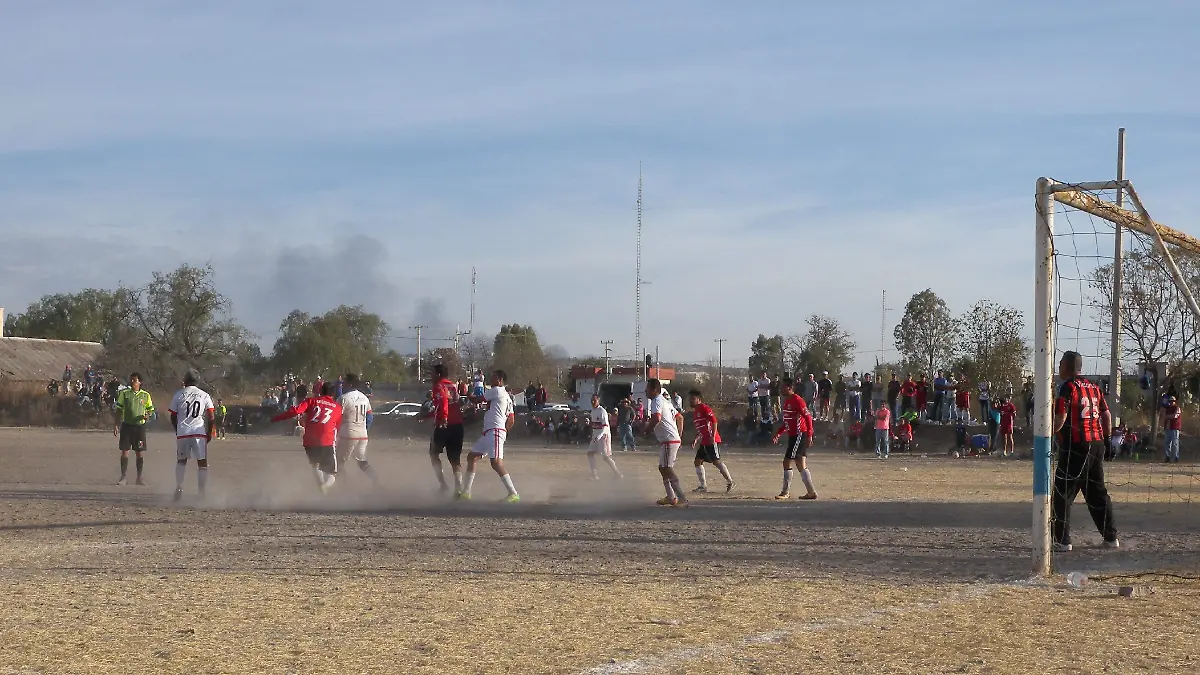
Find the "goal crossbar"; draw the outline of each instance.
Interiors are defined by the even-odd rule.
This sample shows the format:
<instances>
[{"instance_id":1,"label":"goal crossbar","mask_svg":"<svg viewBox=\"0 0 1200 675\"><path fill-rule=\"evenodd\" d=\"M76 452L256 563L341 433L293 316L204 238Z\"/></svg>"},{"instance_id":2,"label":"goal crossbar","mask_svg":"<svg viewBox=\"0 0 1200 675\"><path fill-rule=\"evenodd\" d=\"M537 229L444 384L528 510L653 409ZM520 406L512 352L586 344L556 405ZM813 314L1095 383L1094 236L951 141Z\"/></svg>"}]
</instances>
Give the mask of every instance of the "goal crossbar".
<instances>
[{"instance_id":1,"label":"goal crossbar","mask_svg":"<svg viewBox=\"0 0 1200 675\"><path fill-rule=\"evenodd\" d=\"M1064 186L1064 190L1052 192L1054 200L1108 221L1153 237L1160 236L1165 242L1193 253L1200 254L1200 240L1163 224L1152 221L1147 225L1140 213L1128 210L1101 199L1077 186ZM1133 187L1126 181L1120 181L1126 185L1116 186L1127 190Z\"/></svg>"}]
</instances>

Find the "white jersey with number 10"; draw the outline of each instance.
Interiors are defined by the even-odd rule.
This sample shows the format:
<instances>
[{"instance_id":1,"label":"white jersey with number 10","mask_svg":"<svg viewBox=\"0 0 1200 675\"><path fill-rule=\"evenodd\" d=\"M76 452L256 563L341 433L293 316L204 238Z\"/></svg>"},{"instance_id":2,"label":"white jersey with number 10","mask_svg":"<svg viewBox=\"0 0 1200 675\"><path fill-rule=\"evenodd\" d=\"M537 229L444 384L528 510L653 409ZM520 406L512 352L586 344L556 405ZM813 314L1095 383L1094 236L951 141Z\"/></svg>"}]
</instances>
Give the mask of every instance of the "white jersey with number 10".
<instances>
[{"instance_id":1,"label":"white jersey with number 10","mask_svg":"<svg viewBox=\"0 0 1200 675\"><path fill-rule=\"evenodd\" d=\"M214 405L213 401L208 393L194 386L187 386L175 394L168 412L175 413L177 422L176 432L178 438L207 437L206 419L208 411L214 411Z\"/></svg>"}]
</instances>

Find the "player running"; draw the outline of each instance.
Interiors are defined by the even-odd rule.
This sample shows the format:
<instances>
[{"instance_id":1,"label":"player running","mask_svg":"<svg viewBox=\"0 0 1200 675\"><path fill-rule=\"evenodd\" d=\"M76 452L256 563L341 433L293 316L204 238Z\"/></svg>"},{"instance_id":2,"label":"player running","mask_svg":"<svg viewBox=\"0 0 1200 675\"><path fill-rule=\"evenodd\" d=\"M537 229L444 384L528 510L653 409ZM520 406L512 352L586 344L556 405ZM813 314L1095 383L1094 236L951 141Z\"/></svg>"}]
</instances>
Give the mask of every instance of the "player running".
<instances>
[{"instance_id":1,"label":"player running","mask_svg":"<svg viewBox=\"0 0 1200 675\"><path fill-rule=\"evenodd\" d=\"M692 446L696 451L694 466L700 486L693 491L700 494L707 491L704 462L712 463L726 480L726 493L731 492L735 486L728 468L721 458L719 452L720 437L717 416L710 406L704 403L702 392L696 388L689 392L690 404L693 410L693 421L696 431L696 438Z\"/></svg>"},{"instance_id":2,"label":"player running","mask_svg":"<svg viewBox=\"0 0 1200 675\"><path fill-rule=\"evenodd\" d=\"M323 383L318 395L304 400L295 406L272 418L271 423L293 418L303 419L303 446L319 487L323 493L327 493L335 482L338 471L338 461L335 449L338 428L343 416L342 408L330 395L334 389L335 383Z\"/></svg>"},{"instance_id":3,"label":"player running","mask_svg":"<svg viewBox=\"0 0 1200 675\"><path fill-rule=\"evenodd\" d=\"M444 450L453 473L455 496L460 495L463 491L463 482L461 470L461 458L464 436L462 412L456 385L447 378L447 370L445 364L436 364L433 368L433 383L431 391L432 412L424 417L434 417L435 426L429 449L430 460L438 479L441 492L446 493L449 489L443 474L440 455Z\"/></svg>"},{"instance_id":4,"label":"player running","mask_svg":"<svg viewBox=\"0 0 1200 675\"><path fill-rule=\"evenodd\" d=\"M661 382L656 378L651 378L647 381L646 394L650 400L649 411L651 428L659 444L659 470L662 477L666 496L657 502L657 505L687 507L688 502L674 468L681 442L680 430L683 420L682 416L662 394Z\"/></svg>"},{"instance_id":5,"label":"player running","mask_svg":"<svg viewBox=\"0 0 1200 675\"><path fill-rule=\"evenodd\" d=\"M789 499L794 465L797 460L801 468L801 478L808 492L798 498L804 500L813 500L817 498L806 461L807 449L812 446L813 423L812 415L803 399L793 391L793 381L788 377L780 382L781 393L782 423L773 438L773 442L778 444L784 432L787 431L788 441L783 462L783 483L781 493L776 496L777 500Z\"/></svg>"},{"instance_id":6,"label":"player running","mask_svg":"<svg viewBox=\"0 0 1200 675\"><path fill-rule=\"evenodd\" d=\"M120 476L117 485L127 485L128 454L130 450L134 451L136 458L136 485L145 485L143 478L144 459L143 454L146 448L146 432L145 425L155 410L150 394L141 388L141 375L135 372L130 375L130 387L119 392L114 407L114 436L119 436L120 466Z\"/></svg>"},{"instance_id":7,"label":"player running","mask_svg":"<svg viewBox=\"0 0 1200 675\"><path fill-rule=\"evenodd\" d=\"M188 370L183 379L184 388L176 392L169 408L170 419L177 436L176 488L173 500L177 502L182 499L183 491L182 487L189 458L195 458L197 465L197 481L199 494L203 497L207 482L207 446L213 438L214 418L214 404L209 394L196 386L199 378L195 372Z\"/></svg>"},{"instance_id":8,"label":"player running","mask_svg":"<svg viewBox=\"0 0 1200 675\"><path fill-rule=\"evenodd\" d=\"M338 463L343 464L353 456L361 470L369 476L373 482L378 483L377 479L367 460L368 430L373 421L373 412L370 400L360 389L360 381L357 374L350 373L344 376L343 384L346 389L338 401L343 411L342 422L337 439Z\"/></svg>"},{"instance_id":9,"label":"player running","mask_svg":"<svg viewBox=\"0 0 1200 675\"><path fill-rule=\"evenodd\" d=\"M485 391L483 399L487 402L487 409L484 415L483 434L475 443L468 455L466 472L463 481L462 490L456 494L456 498L469 500L475 476L475 469L478 459L485 456L489 458L491 466L500 478L509 495L502 501L509 503L519 502L520 498L503 463L503 454L507 433L511 428L515 420L514 406L505 386L506 374L501 370L495 370L491 380L491 388Z\"/></svg>"},{"instance_id":10,"label":"player running","mask_svg":"<svg viewBox=\"0 0 1200 675\"><path fill-rule=\"evenodd\" d=\"M608 465L617 479L624 478L612 457L610 422L609 412L601 405L601 400L599 394L594 394L591 398L592 410L590 416L592 435L587 455L590 473L590 480L599 480L595 455L600 454Z\"/></svg>"}]
</instances>

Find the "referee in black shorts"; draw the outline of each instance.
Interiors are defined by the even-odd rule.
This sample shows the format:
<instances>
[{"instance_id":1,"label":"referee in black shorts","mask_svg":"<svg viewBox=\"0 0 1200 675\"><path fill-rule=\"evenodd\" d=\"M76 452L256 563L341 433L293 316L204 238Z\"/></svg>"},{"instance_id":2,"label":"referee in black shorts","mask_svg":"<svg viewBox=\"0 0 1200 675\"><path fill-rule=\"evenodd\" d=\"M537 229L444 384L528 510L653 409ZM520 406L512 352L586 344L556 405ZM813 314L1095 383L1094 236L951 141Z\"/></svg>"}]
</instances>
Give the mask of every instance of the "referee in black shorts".
<instances>
[{"instance_id":1,"label":"referee in black shorts","mask_svg":"<svg viewBox=\"0 0 1200 675\"><path fill-rule=\"evenodd\" d=\"M1054 417L1055 443L1058 454L1051 501L1053 550L1057 552L1071 551L1070 528L1070 507L1081 490L1097 529L1102 534L1105 548L1119 548L1119 542L1114 522L1112 504L1104 482L1103 461L1112 458L1111 441L1111 415L1103 394L1098 386L1080 376L1083 364L1081 354L1067 350L1060 361L1059 372L1062 383L1055 401Z\"/></svg>"}]
</instances>

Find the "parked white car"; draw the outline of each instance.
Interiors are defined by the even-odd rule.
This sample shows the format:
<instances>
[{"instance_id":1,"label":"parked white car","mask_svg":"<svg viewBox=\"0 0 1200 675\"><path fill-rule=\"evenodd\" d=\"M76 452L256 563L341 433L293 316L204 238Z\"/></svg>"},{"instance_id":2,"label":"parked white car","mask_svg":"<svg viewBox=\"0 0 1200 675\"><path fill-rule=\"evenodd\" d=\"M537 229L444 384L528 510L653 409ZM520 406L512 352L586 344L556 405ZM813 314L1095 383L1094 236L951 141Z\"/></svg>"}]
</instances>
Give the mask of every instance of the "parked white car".
<instances>
[{"instance_id":1,"label":"parked white car","mask_svg":"<svg viewBox=\"0 0 1200 675\"><path fill-rule=\"evenodd\" d=\"M374 407L374 415L394 417L415 417L421 414L422 404L403 402L388 402Z\"/></svg>"}]
</instances>

